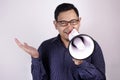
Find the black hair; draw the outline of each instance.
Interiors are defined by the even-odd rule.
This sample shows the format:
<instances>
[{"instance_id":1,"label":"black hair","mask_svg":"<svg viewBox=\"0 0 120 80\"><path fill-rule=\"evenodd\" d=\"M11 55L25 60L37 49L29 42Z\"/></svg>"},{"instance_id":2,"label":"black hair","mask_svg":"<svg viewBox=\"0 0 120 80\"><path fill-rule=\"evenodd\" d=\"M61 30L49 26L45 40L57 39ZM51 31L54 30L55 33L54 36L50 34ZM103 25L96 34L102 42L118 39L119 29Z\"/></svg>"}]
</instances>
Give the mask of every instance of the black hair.
<instances>
[{"instance_id":1,"label":"black hair","mask_svg":"<svg viewBox=\"0 0 120 80\"><path fill-rule=\"evenodd\" d=\"M59 5L58 5L55 10L54 15L55 20L57 21L58 17L60 13L65 11L72 10L73 9L78 17L79 17L79 13L77 9L73 4L69 3L63 3Z\"/></svg>"}]
</instances>

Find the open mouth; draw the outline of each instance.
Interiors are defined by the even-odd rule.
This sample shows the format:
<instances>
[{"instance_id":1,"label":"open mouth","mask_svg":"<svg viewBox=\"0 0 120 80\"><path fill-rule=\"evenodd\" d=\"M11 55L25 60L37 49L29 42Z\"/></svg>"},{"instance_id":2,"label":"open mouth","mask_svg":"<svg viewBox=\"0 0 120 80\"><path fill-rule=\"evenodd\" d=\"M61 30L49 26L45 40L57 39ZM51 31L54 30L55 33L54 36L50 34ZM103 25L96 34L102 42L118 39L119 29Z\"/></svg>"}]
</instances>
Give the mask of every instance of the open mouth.
<instances>
[{"instance_id":1,"label":"open mouth","mask_svg":"<svg viewBox=\"0 0 120 80\"><path fill-rule=\"evenodd\" d=\"M72 30L68 31L68 30L63 31L68 35L72 32Z\"/></svg>"},{"instance_id":2,"label":"open mouth","mask_svg":"<svg viewBox=\"0 0 120 80\"><path fill-rule=\"evenodd\" d=\"M72 31L72 30L68 32L68 36Z\"/></svg>"}]
</instances>

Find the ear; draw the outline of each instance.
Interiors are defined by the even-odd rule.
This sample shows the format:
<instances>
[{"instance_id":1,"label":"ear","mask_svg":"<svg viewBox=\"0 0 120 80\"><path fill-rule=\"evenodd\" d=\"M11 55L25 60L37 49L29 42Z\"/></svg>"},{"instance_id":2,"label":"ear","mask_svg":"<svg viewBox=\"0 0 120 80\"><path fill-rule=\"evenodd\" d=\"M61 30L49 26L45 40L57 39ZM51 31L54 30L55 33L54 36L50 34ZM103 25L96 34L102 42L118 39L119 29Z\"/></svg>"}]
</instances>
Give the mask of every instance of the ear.
<instances>
[{"instance_id":1,"label":"ear","mask_svg":"<svg viewBox=\"0 0 120 80\"><path fill-rule=\"evenodd\" d=\"M79 17L79 27L81 22L81 17Z\"/></svg>"},{"instance_id":2,"label":"ear","mask_svg":"<svg viewBox=\"0 0 120 80\"><path fill-rule=\"evenodd\" d=\"M79 21L81 22L81 17L79 17Z\"/></svg>"},{"instance_id":3,"label":"ear","mask_svg":"<svg viewBox=\"0 0 120 80\"><path fill-rule=\"evenodd\" d=\"M56 30L57 28L57 23L54 19L53 23L55 27Z\"/></svg>"}]
</instances>

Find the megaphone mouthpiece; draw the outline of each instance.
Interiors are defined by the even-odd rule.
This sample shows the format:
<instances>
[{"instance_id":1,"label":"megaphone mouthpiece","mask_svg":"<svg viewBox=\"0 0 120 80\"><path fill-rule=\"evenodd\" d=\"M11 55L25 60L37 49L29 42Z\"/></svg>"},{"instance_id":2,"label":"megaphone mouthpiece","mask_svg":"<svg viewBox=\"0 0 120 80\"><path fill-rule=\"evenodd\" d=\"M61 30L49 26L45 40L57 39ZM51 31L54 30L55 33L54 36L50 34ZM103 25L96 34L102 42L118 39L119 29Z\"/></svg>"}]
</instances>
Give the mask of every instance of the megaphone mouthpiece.
<instances>
[{"instance_id":1,"label":"megaphone mouthpiece","mask_svg":"<svg viewBox=\"0 0 120 80\"><path fill-rule=\"evenodd\" d=\"M69 40L73 39L75 36L79 35L78 31L75 29L74 29L70 32L69 36Z\"/></svg>"}]
</instances>

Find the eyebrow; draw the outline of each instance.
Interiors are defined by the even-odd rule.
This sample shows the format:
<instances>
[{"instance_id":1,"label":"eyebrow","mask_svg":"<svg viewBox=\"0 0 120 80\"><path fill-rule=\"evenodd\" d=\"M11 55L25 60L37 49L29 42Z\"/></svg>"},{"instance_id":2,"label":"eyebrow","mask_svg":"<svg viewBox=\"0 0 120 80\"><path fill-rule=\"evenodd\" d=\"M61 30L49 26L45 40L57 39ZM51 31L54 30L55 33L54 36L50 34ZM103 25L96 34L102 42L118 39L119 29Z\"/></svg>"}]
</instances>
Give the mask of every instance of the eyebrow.
<instances>
[{"instance_id":1,"label":"eyebrow","mask_svg":"<svg viewBox=\"0 0 120 80\"><path fill-rule=\"evenodd\" d=\"M74 20L79 20L79 18L77 19L73 19L69 20L69 21ZM67 21L68 22L67 20L57 20L60 21Z\"/></svg>"}]
</instances>

